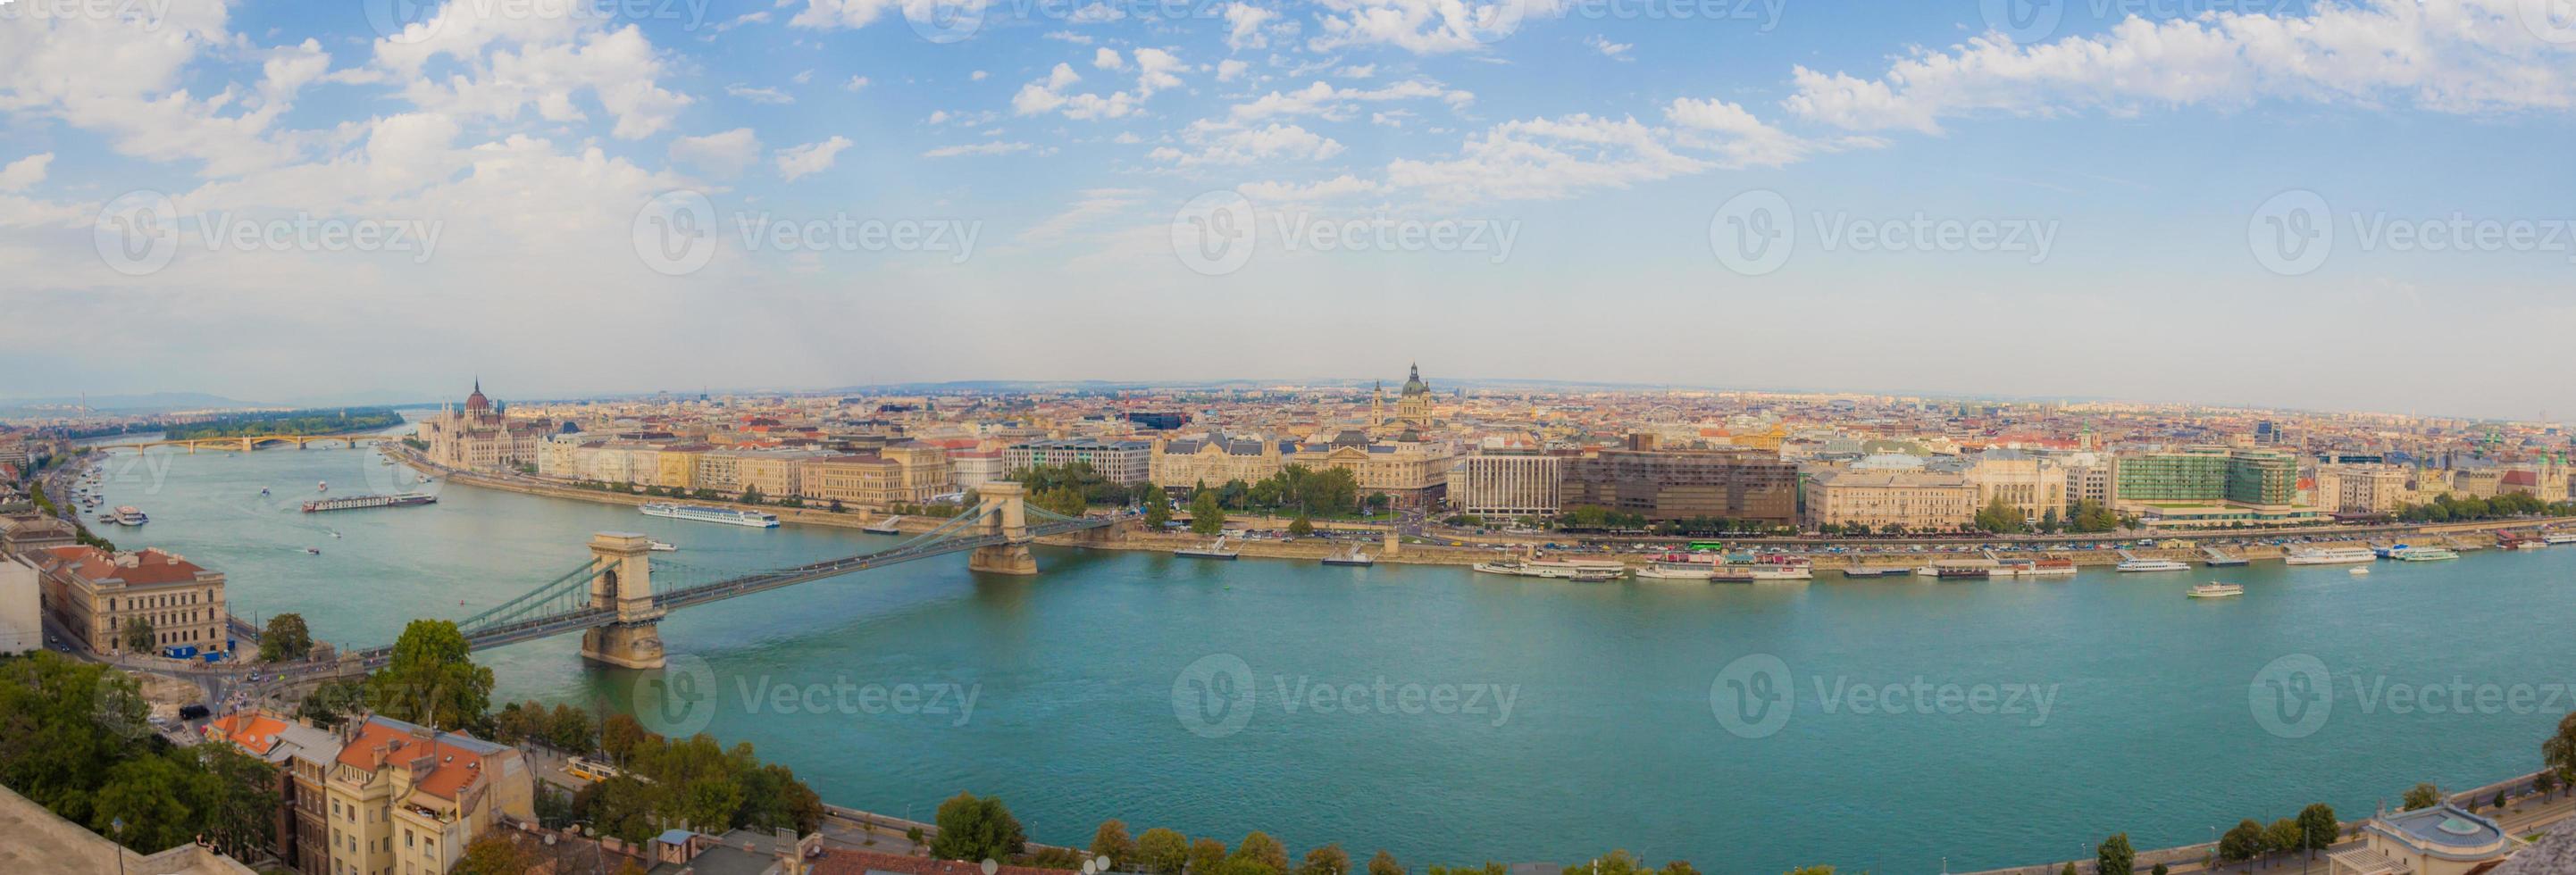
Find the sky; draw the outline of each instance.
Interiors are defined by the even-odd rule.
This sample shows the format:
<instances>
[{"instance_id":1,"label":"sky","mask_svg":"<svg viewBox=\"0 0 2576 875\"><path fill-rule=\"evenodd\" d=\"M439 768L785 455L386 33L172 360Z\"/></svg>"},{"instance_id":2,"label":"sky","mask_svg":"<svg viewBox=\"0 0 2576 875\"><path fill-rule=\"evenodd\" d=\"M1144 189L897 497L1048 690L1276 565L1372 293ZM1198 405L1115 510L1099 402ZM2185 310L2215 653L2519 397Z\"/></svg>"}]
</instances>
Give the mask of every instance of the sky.
<instances>
[{"instance_id":1,"label":"sky","mask_svg":"<svg viewBox=\"0 0 2576 875\"><path fill-rule=\"evenodd\" d=\"M457 397L477 375L496 397L833 386L935 380L1388 377L1548 378L1697 386L2186 401L2536 419L2576 415L2566 341L2576 334L2576 0L1496 0L0 0L0 398L189 391L277 403L369 393Z\"/></svg>"}]
</instances>

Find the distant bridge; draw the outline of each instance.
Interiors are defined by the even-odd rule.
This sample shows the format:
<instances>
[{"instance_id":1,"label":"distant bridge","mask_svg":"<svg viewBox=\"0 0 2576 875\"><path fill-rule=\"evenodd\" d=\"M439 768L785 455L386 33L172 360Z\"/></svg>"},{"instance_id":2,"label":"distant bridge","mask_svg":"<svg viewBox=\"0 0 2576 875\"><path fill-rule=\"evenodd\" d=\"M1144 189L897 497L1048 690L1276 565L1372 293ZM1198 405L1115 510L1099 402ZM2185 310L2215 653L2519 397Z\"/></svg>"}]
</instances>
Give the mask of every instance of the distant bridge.
<instances>
[{"instance_id":1,"label":"distant bridge","mask_svg":"<svg viewBox=\"0 0 2576 875\"><path fill-rule=\"evenodd\" d=\"M979 486L980 506L888 549L838 559L750 573L703 583L654 580L649 538L638 533L600 533L591 540L592 559L574 570L457 623L471 648L489 648L582 631L581 655L594 661L630 668L659 668L664 662L664 646L658 635L658 621L672 611L882 567L967 552L971 571L1027 575L1039 572L1027 545L1036 538L1108 528L1116 523L1112 518L1067 517L1025 504L1020 483L996 482ZM376 665L390 656L390 646L356 651L363 665Z\"/></svg>"},{"instance_id":2,"label":"distant bridge","mask_svg":"<svg viewBox=\"0 0 2576 875\"><path fill-rule=\"evenodd\" d=\"M138 450L166 446L185 447L191 454L202 448L206 449L247 452L268 447L291 445L300 450L314 444L340 442L349 447L355 447L365 443L377 443L400 440L402 436L371 434L334 435L309 435L275 434L254 436L171 439L144 442L99 444L102 451L125 449Z\"/></svg>"}]
</instances>

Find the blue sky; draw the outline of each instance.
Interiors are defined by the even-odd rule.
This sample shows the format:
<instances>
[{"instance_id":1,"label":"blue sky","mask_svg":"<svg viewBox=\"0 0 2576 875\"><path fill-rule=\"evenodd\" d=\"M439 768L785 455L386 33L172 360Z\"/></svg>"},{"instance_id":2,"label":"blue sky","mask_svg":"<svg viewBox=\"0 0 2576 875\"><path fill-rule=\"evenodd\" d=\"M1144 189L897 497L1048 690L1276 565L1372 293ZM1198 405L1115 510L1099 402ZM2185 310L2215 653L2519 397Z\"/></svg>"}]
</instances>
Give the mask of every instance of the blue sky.
<instances>
[{"instance_id":1,"label":"blue sky","mask_svg":"<svg viewBox=\"0 0 2576 875\"><path fill-rule=\"evenodd\" d=\"M2559 347L2576 324L2569 110L2576 102L2576 11L2550 0L1753 2L1338 0L1325 3L856 0L755 2L13 0L0 20L0 397L186 389L277 401L378 389L444 393L479 371L502 394L836 385L893 380L1371 376L1418 358L1435 374L1868 391L2092 396L2520 417L2576 410Z\"/></svg>"}]
</instances>

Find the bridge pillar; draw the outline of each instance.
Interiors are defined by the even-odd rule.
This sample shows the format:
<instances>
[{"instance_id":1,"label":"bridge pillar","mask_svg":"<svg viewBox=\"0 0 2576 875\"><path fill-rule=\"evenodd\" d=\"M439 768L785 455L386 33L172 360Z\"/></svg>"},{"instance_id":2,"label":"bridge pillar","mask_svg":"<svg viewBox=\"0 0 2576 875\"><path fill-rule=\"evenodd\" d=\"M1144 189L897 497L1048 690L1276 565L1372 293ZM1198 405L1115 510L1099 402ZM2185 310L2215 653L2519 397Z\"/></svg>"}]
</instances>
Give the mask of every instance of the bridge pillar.
<instances>
[{"instance_id":1,"label":"bridge pillar","mask_svg":"<svg viewBox=\"0 0 2576 875\"><path fill-rule=\"evenodd\" d=\"M981 498L982 530L984 534L1003 536L1005 543L976 548L970 556L969 570L998 574L1035 575L1039 569L1027 546L1032 539L1028 531L1024 504L1025 488L1020 482L994 481L976 487Z\"/></svg>"},{"instance_id":2,"label":"bridge pillar","mask_svg":"<svg viewBox=\"0 0 2576 875\"><path fill-rule=\"evenodd\" d=\"M664 665L664 647L658 635L658 621L665 612L653 606L650 579L650 538L642 534L614 532L597 533L589 545L595 559L609 568L591 582L592 606L616 611L617 621L584 631L580 655L593 661L623 668L643 669L660 668Z\"/></svg>"}]
</instances>

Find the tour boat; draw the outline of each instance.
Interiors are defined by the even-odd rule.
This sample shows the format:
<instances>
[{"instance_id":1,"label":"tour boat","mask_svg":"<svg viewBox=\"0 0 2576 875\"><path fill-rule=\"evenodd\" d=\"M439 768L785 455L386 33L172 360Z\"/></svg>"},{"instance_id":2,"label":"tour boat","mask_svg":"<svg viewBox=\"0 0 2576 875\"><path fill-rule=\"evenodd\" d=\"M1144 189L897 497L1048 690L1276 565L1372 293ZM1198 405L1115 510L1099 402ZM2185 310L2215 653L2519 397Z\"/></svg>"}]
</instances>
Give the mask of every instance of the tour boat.
<instances>
[{"instance_id":1,"label":"tour boat","mask_svg":"<svg viewBox=\"0 0 2576 875\"><path fill-rule=\"evenodd\" d=\"M1617 568L1602 568L1596 567L1576 569L1571 575L1569 579L1579 582L1606 582L1619 579L1627 574L1627 570L1623 567Z\"/></svg>"},{"instance_id":2,"label":"tour boat","mask_svg":"<svg viewBox=\"0 0 2576 875\"><path fill-rule=\"evenodd\" d=\"M780 524L775 514L718 507L657 502L644 504L638 510L645 515L693 521L763 528L774 528Z\"/></svg>"},{"instance_id":3,"label":"tour boat","mask_svg":"<svg viewBox=\"0 0 2576 875\"><path fill-rule=\"evenodd\" d=\"M2576 532L2551 532L2543 535L2542 539L2546 545L2557 545L2576 544Z\"/></svg>"},{"instance_id":4,"label":"tour boat","mask_svg":"<svg viewBox=\"0 0 2576 875\"><path fill-rule=\"evenodd\" d=\"M2348 573L2353 576L2368 576L2371 572L2368 567L2355 567L2350 569Z\"/></svg>"},{"instance_id":5,"label":"tour boat","mask_svg":"<svg viewBox=\"0 0 2576 875\"><path fill-rule=\"evenodd\" d=\"M2244 586L2215 582L2193 586L2187 596L2191 598L2220 598L2240 596L2245 592Z\"/></svg>"},{"instance_id":6,"label":"tour boat","mask_svg":"<svg viewBox=\"0 0 2576 875\"><path fill-rule=\"evenodd\" d=\"M2172 560L2162 559L2129 559L2119 563L2116 567L2116 571L2129 573L2148 572L2168 572L2187 571L2191 568L2188 564Z\"/></svg>"},{"instance_id":7,"label":"tour boat","mask_svg":"<svg viewBox=\"0 0 2576 875\"><path fill-rule=\"evenodd\" d=\"M2355 546L2334 547L2304 548L2291 551L2284 559L2286 565L2313 565L2369 563L2379 557L2371 548Z\"/></svg>"},{"instance_id":8,"label":"tour boat","mask_svg":"<svg viewBox=\"0 0 2576 875\"><path fill-rule=\"evenodd\" d=\"M2443 561L2459 558L2459 554L2453 550L2436 547L2410 547L2395 555L2400 561L2411 562Z\"/></svg>"},{"instance_id":9,"label":"tour boat","mask_svg":"<svg viewBox=\"0 0 2576 875\"><path fill-rule=\"evenodd\" d=\"M1553 579L1602 580L1612 579L1624 575L1626 570L1624 564L1603 560L1530 560L1526 561L1500 560L1495 562L1476 564L1475 570L1490 573Z\"/></svg>"},{"instance_id":10,"label":"tour boat","mask_svg":"<svg viewBox=\"0 0 2576 875\"><path fill-rule=\"evenodd\" d=\"M318 548L308 547L303 550L309 555L319 555L322 553Z\"/></svg>"},{"instance_id":11,"label":"tour boat","mask_svg":"<svg viewBox=\"0 0 2576 875\"><path fill-rule=\"evenodd\" d=\"M1711 581L1717 570L1712 563L1657 561L1635 571L1635 575L1638 579Z\"/></svg>"},{"instance_id":12,"label":"tour boat","mask_svg":"<svg viewBox=\"0 0 2576 875\"><path fill-rule=\"evenodd\" d=\"M1477 572L1513 576L1523 576L1520 562L1512 560L1498 560L1493 562L1472 564L1472 570Z\"/></svg>"},{"instance_id":13,"label":"tour boat","mask_svg":"<svg viewBox=\"0 0 2576 875\"><path fill-rule=\"evenodd\" d=\"M1912 574L1912 570L1901 566L1863 567L1865 566L1847 566L1842 569L1842 574L1847 578L1859 579L1908 576Z\"/></svg>"},{"instance_id":14,"label":"tour boat","mask_svg":"<svg viewBox=\"0 0 2576 875\"><path fill-rule=\"evenodd\" d=\"M674 552L678 550L677 546L671 543L648 539L648 549L653 552Z\"/></svg>"},{"instance_id":15,"label":"tour boat","mask_svg":"<svg viewBox=\"0 0 2576 875\"><path fill-rule=\"evenodd\" d=\"M148 517L142 510L130 505L116 507L114 521L120 525L133 526L143 525L148 522Z\"/></svg>"},{"instance_id":16,"label":"tour boat","mask_svg":"<svg viewBox=\"0 0 2576 875\"><path fill-rule=\"evenodd\" d=\"M317 492L327 492L328 488L327 481L317 482Z\"/></svg>"},{"instance_id":17,"label":"tour boat","mask_svg":"<svg viewBox=\"0 0 2576 875\"><path fill-rule=\"evenodd\" d=\"M1327 556L1321 560L1324 565L1366 567L1374 564L1374 557L1362 551L1355 545L1343 551Z\"/></svg>"},{"instance_id":18,"label":"tour boat","mask_svg":"<svg viewBox=\"0 0 2576 875\"><path fill-rule=\"evenodd\" d=\"M1175 551L1175 555L1180 557L1231 561L1237 560L1240 555L1239 550L1227 549L1225 537L1220 536L1208 546L1199 548L1183 548Z\"/></svg>"}]
</instances>

